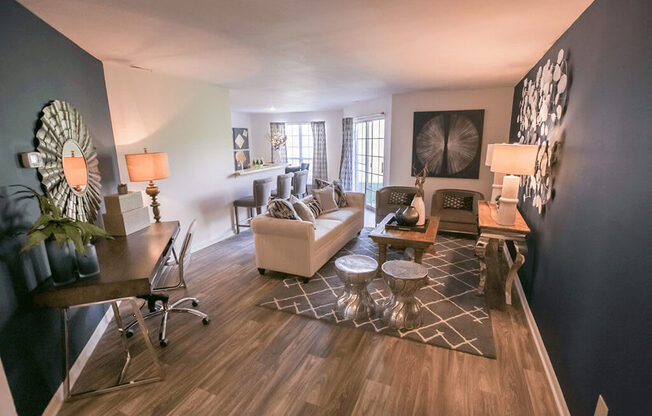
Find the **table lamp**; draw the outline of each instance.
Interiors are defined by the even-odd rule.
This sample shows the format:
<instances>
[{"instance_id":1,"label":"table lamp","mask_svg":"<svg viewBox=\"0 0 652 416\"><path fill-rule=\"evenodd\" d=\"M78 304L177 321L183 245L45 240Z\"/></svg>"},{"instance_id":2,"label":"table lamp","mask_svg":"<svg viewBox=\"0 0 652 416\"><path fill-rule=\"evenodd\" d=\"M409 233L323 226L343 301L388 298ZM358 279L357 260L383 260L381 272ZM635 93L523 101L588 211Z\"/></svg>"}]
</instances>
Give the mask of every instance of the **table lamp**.
<instances>
[{"instance_id":1,"label":"table lamp","mask_svg":"<svg viewBox=\"0 0 652 416\"><path fill-rule=\"evenodd\" d=\"M502 173L496 172L493 179L492 190L491 198L489 202L494 205L495 205L497 201L497 197L501 196L503 179L505 175ZM485 165L491 167L493 155L493 148L494 144L489 144L487 148L487 152L486 156Z\"/></svg>"},{"instance_id":2,"label":"table lamp","mask_svg":"<svg viewBox=\"0 0 652 416\"><path fill-rule=\"evenodd\" d=\"M503 179L502 192L500 199L500 205L498 209L497 223L503 225L514 225L515 221L516 207L518 200L518 195L520 179L517 175L532 175L534 172L538 146L534 145L506 144L494 144L492 152L491 172L506 174Z\"/></svg>"},{"instance_id":3,"label":"table lamp","mask_svg":"<svg viewBox=\"0 0 652 416\"><path fill-rule=\"evenodd\" d=\"M160 222L160 218L159 204L157 200L157 196L159 192L158 188L153 181L168 178L169 174L168 155L162 152L152 153L148 153L146 147L143 153L135 154L127 154L125 155L129 177L131 182L149 182L146 192L152 199L151 208L152 206L155 222Z\"/></svg>"},{"instance_id":4,"label":"table lamp","mask_svg":"<svg viewBox=\"0 0 652 416\"><path fill-rule=\"evenodd\" d=\"M72 151L70 156L63 156L63 169L65 178L69 185L77 192L83 192L81 187L87 185L87 172L85 160L83 156L75 156L74 151Z\"/></svg>"}]
</instances>

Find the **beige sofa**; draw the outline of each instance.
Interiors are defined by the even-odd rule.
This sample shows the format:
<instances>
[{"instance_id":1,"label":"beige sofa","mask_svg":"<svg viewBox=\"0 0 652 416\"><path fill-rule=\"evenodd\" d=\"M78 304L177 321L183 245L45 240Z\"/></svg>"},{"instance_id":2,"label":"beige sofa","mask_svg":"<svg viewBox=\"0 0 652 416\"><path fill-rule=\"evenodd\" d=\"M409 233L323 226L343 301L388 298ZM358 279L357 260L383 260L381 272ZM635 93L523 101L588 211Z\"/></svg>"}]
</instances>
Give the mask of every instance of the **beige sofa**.
<instances>
[{"instance_id":1,"label":"beige sofa","mask_svg":"<svg viewBox=\"0 0 652 416\"><path fill-rule=\"evenodd\" d=\"M346 194L348 206L320 216L316 220L316 228L309 222L274 218L266 214L255 217L251 222L251 228L254 234L256 265L261 274L268 270L303 276L305 281L316 273L328 260L361 231L364 225L364 194L351 192Z\"/></svg>"}]
</instances>

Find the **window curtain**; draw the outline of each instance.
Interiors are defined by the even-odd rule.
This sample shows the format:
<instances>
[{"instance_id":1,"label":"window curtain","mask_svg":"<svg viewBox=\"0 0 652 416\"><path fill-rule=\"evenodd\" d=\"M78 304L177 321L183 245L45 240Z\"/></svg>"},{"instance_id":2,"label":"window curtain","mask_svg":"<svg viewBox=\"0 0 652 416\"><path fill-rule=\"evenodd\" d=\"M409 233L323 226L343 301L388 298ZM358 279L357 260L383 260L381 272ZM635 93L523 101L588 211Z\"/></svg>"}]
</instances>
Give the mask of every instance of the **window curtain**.
<instances>
[{"instance_id":1,"label":"window curtain","mask_svg":"<svg viewBox=\"0 0 652 416\"><path fill-rule=\"evenodd\" d=\"M271 122L270 125L270 132L273 136L276 132L282 136L285 136L285 123ZM280 160L281 163L287 163L287 149L285 144L279 148ZM272 153L275 150L270 145Z\"/></svg>"},{"instance_id":2,"label":"window curtain","mask_svg":"<svg viewBox=\"0 0 652 416\"><path fill-rule=\"evenodd\" d=\"M319 121L317 122L311 122L314 145L313 150L313 180L316 179L328 180L327 165L327 153L325 129L325 121Z\"/></svg>"},{"instance_id":3,"label":"window curtain","mask_svg":"<svg viewBox=\"0 0 652 416\"><path fill-rule=\"evenodd\" d=\"M342 128L343 134L341 158L340 169L340 180L344 189L348 191L353 190L353 154L354 150L353 133L353 118L342 118Z\"/></svg>"}]
</instances>

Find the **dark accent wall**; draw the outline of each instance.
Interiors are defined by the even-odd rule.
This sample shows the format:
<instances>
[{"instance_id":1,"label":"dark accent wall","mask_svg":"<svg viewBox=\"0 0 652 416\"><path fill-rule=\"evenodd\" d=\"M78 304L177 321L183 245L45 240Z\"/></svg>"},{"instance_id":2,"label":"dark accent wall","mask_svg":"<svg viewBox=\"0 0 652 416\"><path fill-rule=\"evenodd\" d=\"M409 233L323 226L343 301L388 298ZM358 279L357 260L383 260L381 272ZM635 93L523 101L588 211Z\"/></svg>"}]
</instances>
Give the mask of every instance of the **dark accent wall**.
<instances>
[{"instance_id":1,"label":"dark accent wall","mask_svg":"<svg viewBox=\"0 0 652 416\"><path fill-rule=\"evenodd\" d=\"M13 0L0 0L0 188L13 184L24 184L38 189L39 183L36 170L21 168L17 153L35 150L34 132L40 111L52 98L70 102L81 112L93 136L98 155L104 194L113 192L119 180L118 169L104 79L103 64ZM20 228L19 222L32 223L38 213L36 202L22 203L13 207L2 197L0 203L0 246L0 354L17 410L20 415L40 415L62 381L62 369L59 315L57 311L31 305L29 293L39 278L37 259L18 256L22 237L7 234L8 227ZM102 307L75 309L72 315L71 338L73 356L77 356L86 343L104 312Z\"/></svg>"},{"instance_id":2,"label":"dark accent wall","mask_svg":"<svg viewBox=\"0 0 652 416\"><path fill-rule=\"evenodd\" d=\"M532 309L572 415L593 415L599 393L603 395L612 415L652 415L652 406L649 395L652 383L652 159L652 0L596 0L547 52L528 75L533 78L537 68L549 58L554 60L560 47L569 52L571 80L567 110L562 124L564 139L555 187L555 195L542 216L527 202L519 205L533 231L528 258L520 274ZM516 117L523 81L515 87L511 137L514 142L517 130Z\"/></svg>"}]
</instances>

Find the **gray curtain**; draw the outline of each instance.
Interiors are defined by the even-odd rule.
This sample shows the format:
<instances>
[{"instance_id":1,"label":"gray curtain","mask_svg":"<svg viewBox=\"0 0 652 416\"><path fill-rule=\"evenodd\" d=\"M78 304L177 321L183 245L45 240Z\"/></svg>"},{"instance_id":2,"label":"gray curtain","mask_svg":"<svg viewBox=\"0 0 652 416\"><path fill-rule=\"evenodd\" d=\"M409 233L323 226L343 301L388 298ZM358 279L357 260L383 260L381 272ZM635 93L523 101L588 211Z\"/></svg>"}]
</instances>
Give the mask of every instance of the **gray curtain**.
<instances>
[{"instance_id":1,"label":"gray curtain","mask_svg":"<svg viewBox=\"0 0 652 416\"><path fill-rule=\"evenodd\" d=\"M327 165L327 153L325 129L325 121L320 121L318 122L311 122L311 125L314 143L313 152L313 180L316 179L328 180Z\"/></svg>"},{"instance_id":2,"label":"gray curtain","mask_svg":"<svg viewBox=\"0 0 652 416\"><path fill-rule=\"evenodd\" d=\"M353 190L353 153L354 149L353 134L353 118L342 118L342 128L343 134L341 158L340 169L340 180L344 189L345 190L349 191Z\"/></svg>"},{"instance_id":3,"label":"gray curtain","mask_svg":"<svg viewBox=\"0 0 652 416\"><path fill-rule=\"evenodd\" d=\"M271 122L270 125L270 132L273 136L273 134L278 133L282 136L286 135L285 134L285 123ZM282 145L279 150L280 156L280 163L287 163L287 150L286 145ZM274 148L270 145L272 153Z\"/></svg>"}]
</instances>

